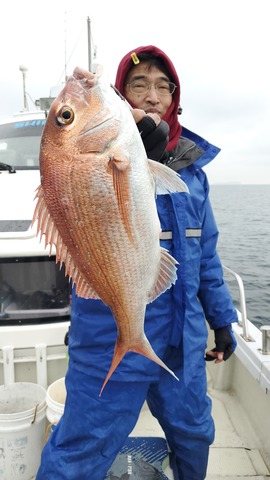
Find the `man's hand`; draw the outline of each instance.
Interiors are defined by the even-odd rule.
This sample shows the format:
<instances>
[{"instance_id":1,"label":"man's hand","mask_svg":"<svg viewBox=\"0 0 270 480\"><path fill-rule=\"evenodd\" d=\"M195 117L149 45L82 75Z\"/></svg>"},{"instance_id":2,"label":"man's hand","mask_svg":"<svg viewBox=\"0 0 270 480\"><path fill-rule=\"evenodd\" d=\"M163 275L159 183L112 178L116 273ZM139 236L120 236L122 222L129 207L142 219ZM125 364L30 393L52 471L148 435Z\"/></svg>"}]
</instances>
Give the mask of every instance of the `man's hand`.
<instances>
[{"instance_id":1,"label":"man's hand","mask_svg":"<svg viewBox=\"0 0 270 480\"><path fill-rule=\"evenodd\" d=\"M161 119L158 114L154 113L146 114L143 110L139 109L133 109L132 114L136 123L142 139L148 158L158 161L160 160L164 153L169 140L169 128L168 124Z\"/></svg>"},{"instance_id":2,"label":"man's hand","mask_svg":"<svg viewBox=\"0 0 270 480\"><path fill-rule=\"evenodd\" d=\"M235 350L237 344L231 326L225 326L227 327L222 327L214 331L216 348L206 352L205 359L206 361L210 361L215 360L215 363L220 363L227 360Z\"/></svg>"}]
</instances>

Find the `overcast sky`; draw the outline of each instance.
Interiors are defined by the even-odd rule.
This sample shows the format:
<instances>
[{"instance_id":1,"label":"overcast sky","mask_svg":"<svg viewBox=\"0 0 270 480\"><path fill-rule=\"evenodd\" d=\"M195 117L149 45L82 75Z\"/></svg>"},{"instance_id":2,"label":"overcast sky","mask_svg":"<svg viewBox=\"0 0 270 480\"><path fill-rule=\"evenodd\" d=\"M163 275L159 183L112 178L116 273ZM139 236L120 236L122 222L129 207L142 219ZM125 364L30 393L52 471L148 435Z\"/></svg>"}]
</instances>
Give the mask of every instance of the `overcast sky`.
<instances>
[{"instance_id":1,"label":"overcast sky","mask_svg":"<svg viewBox=\"0 0 270 480\"><path fill-rule=\"evenodd\" d=\"M88 67L87 16L91 19L92 52L96 46L97 56L95 62L102 64L109 81L114 82L117 65L126 53L137 46L153 44L165 51L175 64L181 83L181 103L183 110L180 120L183 125L199 134L223 150L206 169L211 184L229 182L248 184L270 183L270 84L269 61L270 34L269 19L269 0L175 0L155 2L122 0L72 0L47 0L43 2L36 0L2 0L1 5L1 23L0 34L1 56L0 121L23 108L23 85L20 65L27 67L26 82L28 109L35 109L34 102L37 98L49 96L51 87L64 83L65 75L71 74L75 66Z\"/></svg>"}]
</instances>

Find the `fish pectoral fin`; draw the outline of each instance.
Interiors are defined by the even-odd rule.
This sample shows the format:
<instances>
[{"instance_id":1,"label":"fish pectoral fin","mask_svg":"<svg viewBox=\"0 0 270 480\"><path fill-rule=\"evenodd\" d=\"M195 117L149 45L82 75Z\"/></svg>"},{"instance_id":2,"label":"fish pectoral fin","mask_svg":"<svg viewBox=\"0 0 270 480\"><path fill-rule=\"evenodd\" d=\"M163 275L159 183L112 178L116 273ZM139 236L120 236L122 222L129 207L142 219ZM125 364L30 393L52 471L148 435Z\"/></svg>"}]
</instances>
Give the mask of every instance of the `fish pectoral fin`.
<instances>
[{"instance_id":1,"label":"fish pectoral fin","mask_svg":"<svg viewBox=\"0 0 270 480\"><path fill-rule=\"evenodd\" d=\"M157 281L149 297L149 303L156 299L160 295L163 293L175 283L177 278L177 268L178 262L171 256L167 250L161 247L161 256L160 269Z\"/></svg>"},{"instance_id":2,"label":"fish pectoral fin","mask_svg":"<svg viewBox=\"0 0 270 480\"><path fill-rule=\"evenodd\" d=\"M121 154L120 153L116 155L112 155L110 158L110 161L112 165L117 171L124 172L128 170L130 166L130 160L127 155Z\"/></svg>"},{"instance_id":3,"label":"fish pectoral fin","mask_svg":"<svg viewBox=\"0 0 270 480\"><path fill-rule=\"evenodd\" d=\"M156 187L156 194L164 194L180 192L184 192L189 193L189 190L185 182L183 181L178 173L166 166L162 164L152 160L148 159L149 167L153 176Z\"/></svg>"},{"instance_id":4,"label":"fish pectoral fin","mask_svg":"<svg viewBox=\"0 0 270 480\"><path fill-rule=\"evenodd\" d=\"M129 175L130 159L126 156L121 157L113 156L110 159L109 165L112 169L113 183L114 191L116 195L118 207L123 223L125 229L129 237L132 242L134 241L134 236L131 227L131 213L130 192Z\"/></svg>"}]
</instances>

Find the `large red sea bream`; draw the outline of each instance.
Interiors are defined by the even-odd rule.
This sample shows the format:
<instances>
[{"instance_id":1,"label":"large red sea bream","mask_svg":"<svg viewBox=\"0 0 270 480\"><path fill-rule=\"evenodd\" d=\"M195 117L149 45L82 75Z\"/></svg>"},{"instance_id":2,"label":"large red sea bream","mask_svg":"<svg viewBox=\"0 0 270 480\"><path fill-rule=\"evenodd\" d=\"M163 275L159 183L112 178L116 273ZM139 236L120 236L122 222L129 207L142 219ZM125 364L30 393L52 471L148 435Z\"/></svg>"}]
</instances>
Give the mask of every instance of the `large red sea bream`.
<instances>
[{"instance_id":1,"label":"large red sea bream","mask_svg":"<svg viewBox=\"0 0 270 480\"><path fill-rule=\"evenodd\" d=\"M76 285L76 295L86 298L101 299L111 310L117 324L118 334L111 366L101 391L127 351L131 351L144 355L157 363L174 375L156 355L144 333L144 321L146 305L160 295L176 281L176 262L167 251L160 247L160 225L156 208L155 195L173 192L187 191L186 185L175 172L157 162L148 160L140 135L127 103L120 98L111 86L103 83L100 77L77 67L52 105L42 134L40 156L41 183L37 191L37 203L33 219L38 221L37 231L45 237L46 245L56 246L56 261L65 264L66 273Z\"/></svg>"}]
</instances>

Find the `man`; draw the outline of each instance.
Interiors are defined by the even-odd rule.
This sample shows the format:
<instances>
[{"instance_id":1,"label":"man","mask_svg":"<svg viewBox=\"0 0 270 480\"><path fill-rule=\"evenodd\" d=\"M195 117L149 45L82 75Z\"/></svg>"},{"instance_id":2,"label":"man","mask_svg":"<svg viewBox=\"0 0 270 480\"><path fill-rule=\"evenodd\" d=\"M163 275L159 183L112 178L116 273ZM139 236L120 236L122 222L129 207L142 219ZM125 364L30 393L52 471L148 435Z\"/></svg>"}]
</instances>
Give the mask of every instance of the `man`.
<instances>
[{"instance_id":1,"label":"man","mask_svg":"<svg viewBox=\"0 0 270 480\"><path fill-rule=\"evenodd\" d=\"M230 323L237 321L237 315L223 277L222 266L216 251L218 232L208 196L209 188L207 178L202 168L217 155L220 150L181 126L178 120L180 101L180 82L172 62L164 52L154 46L138 47L126 55L119 64L115 86L135 110L133 114L149 157L165 164L179 172L189 188L190 194L158 195L157 206L162 230L161 243L179 263L178 279L175 285L146 307L145 332L156 353L179 378L179 382L153 362L140 355L128 353L114 372L101 397L99 392L112 358L116 335L116 326L110 311L101 301L78 298L73 291L71 328L69 336L69 369L66 377L67 397L64 414L44 450L37 480L59 479L102 480L135 424L145 399L152 413L161 424L170 448L175 455L179 480L203 480L206 476L209 448L214 438L214 426L211 414L211 402L207 395L205 356L207 334L206 319L215 333L216 347L207 353L207 359L213 359L218 363L229 358L236 345Z\"/></svg>"}]
</instances>

